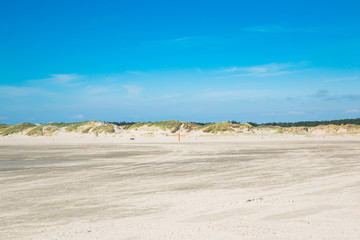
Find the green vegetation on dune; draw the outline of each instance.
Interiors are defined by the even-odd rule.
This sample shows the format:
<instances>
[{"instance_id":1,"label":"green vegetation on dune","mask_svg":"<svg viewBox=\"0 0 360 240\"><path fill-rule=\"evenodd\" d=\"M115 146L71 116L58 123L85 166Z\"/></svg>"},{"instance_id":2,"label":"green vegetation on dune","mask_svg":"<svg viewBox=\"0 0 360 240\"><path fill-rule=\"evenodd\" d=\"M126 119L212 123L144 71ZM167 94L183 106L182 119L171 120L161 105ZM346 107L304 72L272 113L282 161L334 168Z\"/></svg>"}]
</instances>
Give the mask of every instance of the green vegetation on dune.
<instances>
[{"instance_id":1,"label":"green vegetation on dune","mask_svg":"<svg viewBox=\"0 0 360 240\"><path fill-rule=\"evenodd\" d=\"M262 124L250 123L244 123L233 121L214 123L180 122L182 121L173 120L158 122L110 122L88 121L69 123L55 123L53 122L41 125L29 123L23 123L15 125L0 124L0 135L5 136L20 133L30 136L51 136L55 131L62 130L68 132L73 132L85 134L95 134L97 137L100 133L111 134L119 127L125 130L144 130L152 134L158 130L168 131L168 133L185 132L189 132L195 130L201 131L207 133L223 133L227 132L240 133L252 133L255 131L269 131L275 133L304 134L332 134L355 133L360 133L360 124L356 124L360 119L344 120L307 122ZM355 122L351 124L342 124L347 122ZM326 124L317 125L324 122Z\"/></svg>"},{"instance_id":2,"label":"green vegetation on dune","mask_svg":"<svg viewBox=\"0 0 360 240\"><path fill-rule=\"evenodd\" d=\"M170 130L171 133L175 133L176 132L182 127L187 130L190 131L190 130L198 128L200 125L199 125L195 123L183 122L175 120L168 120L170 121L154 122L142 122L136 123L128 127L127 129L131 130L132 129L137 129L144 126L153 127L157 127L163 130Z\"/></svg>"},{"instance_id":3,"label":"green vegetation on dune","mask_svg":"<svg viewBox=\"0 0 360 240\"><path fill-rule=\"evenodd\" d=\"M138 122L127 122L123 121L121 122L107 122L105 123L111 124L122 127L123 129L127 129L133 125L137 123Z\"/></svg>"},{"instance_id":4,"label":"green vegetation on dune","mask_svg":"<svg viewBox=\"0 0 360 240\"><path fill-rule=\"evenodd\" d=\"M182 123L182 122L175 120L168 120L170 121L157 122L153 122L152 126L158 127L163 130L170 130L171 133L174 133L178 131L179 130Z\"/></svg>"},{"instance_id":5,"label":"green vegetation on dune","mask_svg":"<svg viewBox=\"0 0 360 240\"><path fill-rule=\"evenodd\" d=\"M2 136L6 136L12 134L20 133L21 132L37 125L30 123L19 123L21 124L13 125L9 126L5 128L2 128L1 134Z\"/></svg>"},{"instance_id":6,"label":"green vegetation on dune","mask_svg":"<svg viewBox=\"0 0 360 240\"><path fill-rule=\"evenodd\" d=\"M104 124L106 125L98 126L94 127L92 130L93 134L94 133L97 137L99 133L108 133L110 134L115 132L114 125L110 124Z\"/></svg>"},{"instance_id":7,"label":"green vegetation on dune","mask_svg":"<svg viewBox=\"0 0 360 240\"><path fill-rule=\"evenodd\" d=\"M349 124L345 125L340 125L331 124L327 125L320 125L312 127L303 126L295 127L286 127L272 126L258 127L256 128L264 129L268 128L271 129L275 129L277 134L278 133L282 133L299 134L325 134L329 135L340 134L349 134L360 133L360 125Z\"/></svg>"},{"instance_id":8,"label":"green vegetation on dune","mask_svg":"<svg viewBox=\"0 0 360 240\"><path fill-rule=\"evenodd\" d=\"M233 124L228 122L222 122L218 123L210 123L204 126L202 130L203 132L210 133L214 133L230 131L234 131L233 126Z\"/></svg>"},{"instance_id":9,"label":"green vegetation on dune","mask_svg":"<svg viewBox=\"0 0 360 240\"><path fill-rule=\"evenodd\" d=\"M91 125L87 127L80 132L84 134L90 133L89 132L93 127L93 125Z\"/></svg>"},{"instance_id":10,"label":"green vegetation on dune","mask_svg":"<svg viewBox=\"0 0 360 240\"><path fill-rule=\"evenodd\" d=\"M232 122L227 122L213 123L209 123L203 126L201 126L203 132L210 133L227 132L242 131L245 129L249 130L254 127L247 123L233 122L235 121Z\"/></svg>"},{"instance_id":11,"label":"green vegetation on dune","mask_svg":"<svg viewBox=\"0 0 360 240\"><path fill-rule=\"evenodd\" d=\"M39 125L35 127L29 131L26 135L31 136L42 136L43 134L43 126L41 125Z\"/></svg>"},{"instance_id":12,"label":"green vegetation on dune","mask_svg":"<svg viewBox=\"0 0 360 240\"><path fill-rule=\"evenodd\" d=\"M80 132L84 134L93 133L97 135L102 132L107 133L114 133L115 131L114 126L113 124L105 123L107 124L101 123L101 125L97 126L95 126L101 122L91 121L83 121L85 122L65 123L50 123L43 125L39 125L30 130L27 134L29 136L49 136L53 134L54 132L63 128L67 132L76 132L80 133Z\"/></svg>"},{"instance_id":13,"label":"green vegetation on dune","mask_svg":"<svg viewBox=\"0 0 360 240\"><path fill-rule=\"evenodd\" d=\"M139 122L134 124L133 124L127 127L126 129L130 130L134 129L138 129L139 128L147 125L148 126L152 124L149 122Z\"/></svg>"},{"instance_id":14,"label":"green vegetation on dune","mask_svg":"<svg viewBox=\"0 0 360 240\"><path fill-rule=\"evenodd\" d=\"M43 126L49 127L51 128L53 132L62 128L66 128L66 131L69 132L77 131L78 129L79 128L88 124L96 121L84 121L82 122L65 123L61 122L61 123L52 122L42 125Z\"/></svg>"},{"instance_id":15,"label":"green vegetation on dune","mask_svg":"<svg viewBox=\"0 0 360 240\"><path fill-rule=\"evenodd\" d=\"M357 119L342 119L338 120L322 121L309 121L289 122L279 122L265 123L259 124L251 122L248 123L255 127L270 126L289 127L313 127L325 125L350 125L348 124L356 125L360 125L360 118L355 118Z\"/></svg>"},{"instance_id":16,"label":"green vegetation on dune","mask_svg":"<svg viewBox=\"0 0 360 240\"><path fill-rule=\"evenodd\" d=\"M59 130L59 127L55 125L50 124L46 124L44 125L39 125L31 129L26 135L31 136L51 136L55 131Z\"/></svg>"},{"instance_id":17,"label":"green vegetation on dune","mask_svg":"<svg viewBox=\"0 0 360 240\"><path fill-rule=\"evenodd\" d=\"M69 132L77 131L79 128L90 123L92 121L85 121L81 122L70 123L66 126L63 127L66 127L66 131Z\"/></svg>"}]
</instances>

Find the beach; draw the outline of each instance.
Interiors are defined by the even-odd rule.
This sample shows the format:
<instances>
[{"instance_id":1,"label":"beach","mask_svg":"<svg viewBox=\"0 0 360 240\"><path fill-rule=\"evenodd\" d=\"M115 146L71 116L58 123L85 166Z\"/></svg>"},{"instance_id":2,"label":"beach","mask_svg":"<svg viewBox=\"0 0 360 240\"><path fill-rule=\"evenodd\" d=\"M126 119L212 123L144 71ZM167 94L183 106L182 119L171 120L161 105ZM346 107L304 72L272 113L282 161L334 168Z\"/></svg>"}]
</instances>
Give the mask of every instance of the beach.
<instances>
[{"instance_id":1,"label":"beach","mask_svg":"<svg viewBox=\"0 0 360 240\"><path fill-rule=\"evenodd\" d=\"M207 239L342 239L355 240L360 238L360 147L360 138L352 136L313 138L298 137L276 138L241 138L237 137L185 138L179 144L176 137L123 139L95 137L73 141L48 137L18 137L0 139L0 238L5 240L20 239L92 239L154 239Z\"/></svg>"}]
</instances>

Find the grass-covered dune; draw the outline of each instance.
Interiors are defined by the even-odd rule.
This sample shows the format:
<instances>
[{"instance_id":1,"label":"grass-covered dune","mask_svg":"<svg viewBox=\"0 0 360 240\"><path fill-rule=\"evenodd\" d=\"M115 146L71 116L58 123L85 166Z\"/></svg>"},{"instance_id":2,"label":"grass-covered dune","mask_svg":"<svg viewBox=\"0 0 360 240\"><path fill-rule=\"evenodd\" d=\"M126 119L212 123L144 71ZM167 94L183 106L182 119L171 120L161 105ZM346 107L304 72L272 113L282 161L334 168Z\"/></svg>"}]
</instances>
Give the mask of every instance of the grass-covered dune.
<instances>
[{"instance_id":1,"label":"grass-covered dune","mask_svg":"<svg viewBox=\"0 0 360 240\"><path fill-rule=\"evenodd\" d=\"M19 123L21 124L13 125L6 125L6 127L2 127L0 130L0 134L3 136L5 136L13 134L20 133L24 131L25 131L30 128L30 129L36 126L35 124L29 123Z\"/></svg>"},{"instance_id":2,"label":"grass-covered dune","mask_svg":"<svg viewBox=\"0 0 360 240\"><path fill-rule=\"evenodd\" d=\"M218 123L211 123L207 124L202 127L202 131L208 133L235 132L240 132L238 131L245 132L251 132L253 127L250 124L246 123L237 123L225 122L222 122Z\"/></svg>"},{"instance_id":3,"label":"grass-covered dune","mask_svg":"<svg viewBox=\"0 0 360 240\"><path fill-rule=\"evenodd\" d=\"M170 130L171 133L174 133L182 129L186 131L189 131L197 129L201 127L202 126L196 123L186 122L182 122L175 120L168 120L170 121L154 122L142 122L136 123L131 125L126 128L128 130L135 130L147 127L157 128L163 130Z\"/></svg>"},{"instance_id":4,"label":"grass-covered dune","mask_svg":"<svg viewBox=\"0 0 360 240\"><path fill-rule=\"evenodd\" d=\"M0 124L0 136L7 136L17 134L32 136L51 136L62 133L85 134L89 134L97 136L101 135L118 134L133 134L146 132L150 136L156 133L170 135L168 134L185 133L220 134L264 134L264 133L279 134L318 135L325 134L329 135L340 134L360 133L360 125L354 124L338 125L334 124L311 126L297 126L297 124L289 124L289 127L284 127L277 124L272 125L268 124L262 124L242 123L233 121L229 122L209 123L186 122L174 120L154 122L102 122L101 121L88 121L68 123L58 123L52 122L45 124L23 123L14 125Z\"/></svg>"},{"instance_id":5,"label":"grass-covered dune","mask_svg":"<svg viewBox=\"0 0 360 240\"><path fill-rule=\"evenodd\" d=\"M115 132L113 124L96 121L83 121L85 122L63 123L58 123L50 122L52 123L42 124L22 123L15 125L9 125L1 124L0 131L0 136L5 136L15 134L21 134L31 136L52 136L55 132L75 133L79 133L86 134L91 133L97 135L100 133L113 133Z\"/></svg>"}]
</instances>

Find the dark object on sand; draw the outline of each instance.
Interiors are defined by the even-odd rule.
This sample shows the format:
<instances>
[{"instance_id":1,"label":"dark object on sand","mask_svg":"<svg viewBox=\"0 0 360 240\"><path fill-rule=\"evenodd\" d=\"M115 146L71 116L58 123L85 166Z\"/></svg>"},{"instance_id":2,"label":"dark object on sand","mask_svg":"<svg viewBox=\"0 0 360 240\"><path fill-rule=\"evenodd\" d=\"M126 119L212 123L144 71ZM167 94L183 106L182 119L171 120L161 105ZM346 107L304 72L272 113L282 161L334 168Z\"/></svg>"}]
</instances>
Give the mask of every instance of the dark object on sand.
<instances>
[{"instance_id":1,"label":"dark object on sand","mask_svg":"<svg viewBox=\"0 0 360 240\"><path fill-rule=\"evenodd\" d=\"M136 139L132 137L131 139L130 137L130 140L134 140Z\"/></svg>"},{"instance_id":2,"label":"dark object on sand","mask_svg":"<svg viewBox=\"0 0 360 240\"><path fill-rule=\"evenodd\" d=\"M245 202L252 202L257 201L261 201L264 199L262 198L258 198L254 199L249 199Z\"/></svg>"}]
</instances>

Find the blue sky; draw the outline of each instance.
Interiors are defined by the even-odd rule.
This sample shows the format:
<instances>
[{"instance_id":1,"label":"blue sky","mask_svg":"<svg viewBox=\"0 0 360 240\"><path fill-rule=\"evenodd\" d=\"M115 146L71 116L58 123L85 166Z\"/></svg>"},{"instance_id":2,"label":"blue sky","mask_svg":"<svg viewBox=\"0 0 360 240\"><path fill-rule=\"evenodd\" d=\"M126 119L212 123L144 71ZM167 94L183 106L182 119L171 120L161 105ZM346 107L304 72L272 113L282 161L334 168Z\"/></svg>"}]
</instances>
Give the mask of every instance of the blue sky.
<instances>
[{"instance_id":1,"label":"blue sky","mask_svg":"<svg viewBox=\"0 0 360 240\"><path fill-rule=\"evenodd\" d=\"M360 117L360 4L356 1L150 1L91 1L61 0L32 1L2 0L0 7L0 122L13 124L26 121L39 123L80 121L93 119L107 121L155 121L175 119L186 121L224 121L229 120L262 122L312 120L324 120Z\"/></svg>"}]
</instances>

